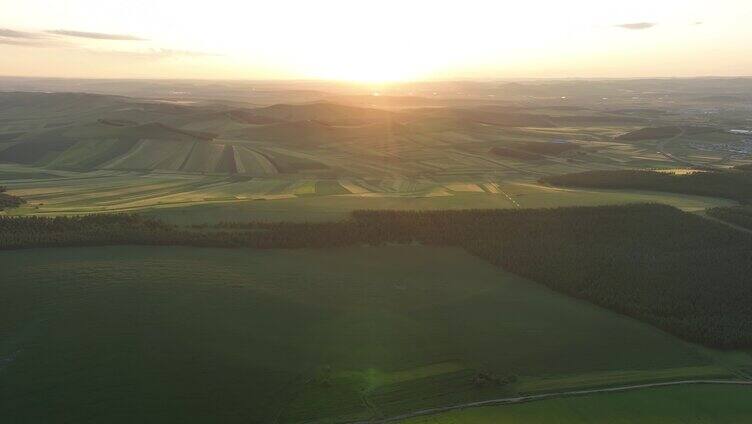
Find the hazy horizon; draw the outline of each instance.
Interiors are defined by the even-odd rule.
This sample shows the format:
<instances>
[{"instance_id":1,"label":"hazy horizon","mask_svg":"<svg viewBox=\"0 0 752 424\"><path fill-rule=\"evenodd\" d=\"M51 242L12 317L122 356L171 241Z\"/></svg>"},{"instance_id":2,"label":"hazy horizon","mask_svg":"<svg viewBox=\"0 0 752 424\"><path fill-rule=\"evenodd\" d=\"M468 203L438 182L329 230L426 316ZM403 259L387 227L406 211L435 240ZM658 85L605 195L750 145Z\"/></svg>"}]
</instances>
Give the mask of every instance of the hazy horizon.
<instances>
[{"instance_id":1,"label":"hazy horizon","mask_svg":"<svg viewBox=\"0 0 752 424\"><path fill-rule=\"evenodd\" d=\"M19 3L3 0L0 4L0 54L15 60L0 62L0 75L57 78L259 80L322 80L384 82L388 81L595 78L735 77L752 75L752 60L747 53L747 41L752 39L752 4L741 0L651 2L642 0L616 5L587 0L566 3L539 1L510 5L478 0L459 2L349 2L334 0L314 4L291 1L267 3L247 2L240 5L221 0L209 6L172 2L149 3L141 1L102 4L88 0L61 2L38 0Z\"/></svg>"}]
</instances>

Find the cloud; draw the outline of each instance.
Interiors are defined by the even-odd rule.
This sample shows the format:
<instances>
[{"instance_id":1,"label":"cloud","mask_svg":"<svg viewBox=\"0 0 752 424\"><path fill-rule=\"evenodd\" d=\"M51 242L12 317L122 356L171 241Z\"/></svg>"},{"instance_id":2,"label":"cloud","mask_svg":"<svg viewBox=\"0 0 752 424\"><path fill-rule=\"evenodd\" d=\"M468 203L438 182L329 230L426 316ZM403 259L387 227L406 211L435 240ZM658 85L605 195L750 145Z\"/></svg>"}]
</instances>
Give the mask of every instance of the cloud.
<instances>
[{"instance_id":1,"label":"cloud","mask_svg":"<svg viewBox=\"0 0 752 424\"><path fill-rule=\"evenodd\" d=\"M160 49L154 49L150 51L156 55L163 57L198 57L217 56L221 56L220 54L207 52L188 50L161 49Z\"/></svg>"},{"instance_id":2,"label":"cloud","mask_svg":"<svg viewBox=\"0 0 752 424\"><path fill-rule=\"evenodd\" d=\"M26 39L28 40L46 38L43 34L28 32L13 30L5 28L0 28L0 37L5 38L22 39Z\"/></svg>"},{"instance_id":3,"label":"cloud","mask_svg":"<svg viewBox=\"0 0 752 424\"><path fill-rule=\"evenodd\" d=\"M220 56L217 54L198 51L169 49L163 48L140 49L129 50L88 48L84 45L80 44L68 38L83 38L101 40L128 41L150 41L133 35L100 33L66 30L52 30L37 32L18 31L6 28L0 28L0 45L6 45L28 47L58 47L82 51L90 54L126 57L136 60L155 60L175 58L189 58L213 56Z\"/></svg>"},{"instance_id":4,"label":"cloud","mask_svg":"<svg viewBox=\"0 0 752 424\"><path fill-rule=\"evenodd\" d=\"M89 49L85 50L90 54L126 57L136 60L154 60L174 58L194 58L199 57L222 56L214 53L187 50L159 49L152 49L135 51L119 50L109 50Z\"/></svg>"},{"instance_id":5,"label":"cloud","mask_svg":"<svg viewBox=\"0 0 752 424\"><path fill-rule=\"evenodd\" d=\"M127 41L148 41L145 39L137 36L125 34L114 34L93 32L89 32L70 30L49 30L45 33L61 36L83 38L102 40Z\"/></svg>"},{"instance_id":6,"label":"cloud","mask_svg":"<svg viewBox=\"0 0 752 424\"><path fill-rule=\"evenodd\" d=\"M66 44L50 38L47 34L42 33L30 32L7 29L8 28L0 28L0 44L7 45L33 47L47 47L60 46Z\"/></svg>"},{"instance_id":7,"label":"cloud","mask_svg":"<svg viewBox=\"0 0 752 424\"><path fill-rule=\"evenodd\" d=\"M631 30L642 30L649 29L654 27L658 24L657 23L645 22L639 22L635 23L628 23L616 25L614 26L621 28Z\"/></svg>"},{"instance_id":8,"label":"cloud","mask_svg":"<svg viewBox=\"0 0 752 424\"><path fill-rule=\"evenodd\" d=\"M0 37L0 44L6 45L21 46L35 46L37 43L28 40L11 38Z\"/></svg>"},{"instance_id":9,"label":"cloud","mask_svg":"<svg viewBox=\"0 0 752 424\"><path fill-rule=\"evenodd\" d=\"M17 38L4 37L0 37L0 44L18 46L30 46L35 47L44 45L44 43L40 43L36 41L27 39Z\"/></svg>"}]
</instances>

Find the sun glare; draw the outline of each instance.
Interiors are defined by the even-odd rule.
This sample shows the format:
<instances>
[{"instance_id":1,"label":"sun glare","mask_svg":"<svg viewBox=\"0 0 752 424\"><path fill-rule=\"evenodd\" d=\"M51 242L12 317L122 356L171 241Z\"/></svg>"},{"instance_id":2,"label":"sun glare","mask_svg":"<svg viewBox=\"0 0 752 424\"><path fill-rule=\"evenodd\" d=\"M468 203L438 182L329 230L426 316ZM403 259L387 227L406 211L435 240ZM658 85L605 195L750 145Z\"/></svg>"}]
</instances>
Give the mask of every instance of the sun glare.
<instances>
[{"instance_id":1,"label":"sun glare","mask_svg":"<svg viewBox=\"0 0 752 424\"><path fill-rule=\"evenodd\" d=\"M307 73L318 78L324 79L346 81L365 83L382 83L406 81L421 77L419 73L406 67L402 68L395 63L387 61L377 62L379 61L369 62L365 63L341 63L337 66L329 66L321 67L324 69L313 70Z\"/></svg>"},{"instance_id":2,"label":"sun glare","mask_svg":"<svg viewBox=\"0 0 752 424\"><path fill-rule=\"evenodd\" d=\"M460 3L420 0L349 1L345 0L252 2L216 0L212 3L165 1L104 2L92 0L57 2L30 0L0 10L0 28L11 34L30 34L30 38L21 40L0 36L0 53L5 57L22 54L24 61L0 61L0 73L12 75L47 75L54 71L59 76L211 77L216 78L327 79L366 82L388 82L423 79L481 78L593 75L606 76L642 75L747 74L751 68L746 41L752 36L749 0L718 0L725 8L709 8L704 0L685 0L679 9L670 1L635 0L618 8L596 0L512 2L465 0ZM133 3L148 3L149 14L143 14ZM101 36L114 33L115 40ZM177 9L182 19L175 19Z\"/></svg>"},{"instance_id":3,"label":"sun glare","mask_svg":"<svg viewBox=\"0 0 752 424\"><path fill-rule=\"evenodd\" d=\"M386 35L375 35L367 34L355 39L341 40L337 43L329 43L317 46L308 53L297 56L291 66L301 74L312 78L321 79L374 83L395 82L425 78L439 67L440 61L432 48L427 48L417 54L409 45L402 44Z\"/></svg>"}]
</instances>

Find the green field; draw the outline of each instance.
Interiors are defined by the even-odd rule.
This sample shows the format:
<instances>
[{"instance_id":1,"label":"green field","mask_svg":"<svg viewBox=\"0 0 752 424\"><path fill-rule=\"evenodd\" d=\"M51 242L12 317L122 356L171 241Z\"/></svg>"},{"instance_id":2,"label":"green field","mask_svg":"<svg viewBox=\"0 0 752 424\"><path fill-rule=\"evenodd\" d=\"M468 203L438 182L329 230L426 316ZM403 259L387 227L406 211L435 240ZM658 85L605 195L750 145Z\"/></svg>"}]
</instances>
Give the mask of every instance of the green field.
<instances>
[{"instance_id":1,"label":"green field","mask_svg":"<svg viewBox=\"0 0 752 424\"><path fill-rule=\"evenodd\" d=\"M558 191L526 183L501 185L510 198L500 193L467 193L450 196L428 197L397 196L391 197L361 197L339 196L299 198L195 205L175 208L168 207L149 209L144 214L179 224L196 224L226 221L336 221L347 219L353 210L371 209L422 210L458 209L493 209L589 206L634 203L664 203L688 211L699 211L716 206L734 205L735 202L723 199L652 192L635 191L579 190L564 190Z\"/></svg>"},{"instance_id":2,"label":"green field","mask_svg":"<svg viewBox=\"0 0 752 424\"><path fill-rule=\"evenodd\" d=\"M0 182L8 187L11 193L25 199L28 203L22 207L5 213L16 215L40 214L45 215L145 211L151 215L179 223L196 223L225 221L270 220L314 221L345 219L353 209L452 209L475 208L530 208L654 202L672 205L688 211L698 211L713 207L736 205L734 201L715 198L643 191L607 190L547 187L529 179L506 179L478 178L450 179L437 178L415 181L403 178L364 180L347 178L336 179L273 177L245 179L225 176L203 176L184 174L138 173L118 171L102 171L83 173L60 171L42 174L40 169L16 165L0 164Z\"/></svg>"},{"instance_id":3,"label":"green field","mask_svg":"<svg viewBox=\"0 0 752 424\"><path fill-rule=\"evenodd\" d=\"M511 424L515 423L538 424L598 424L602 423L625 424L631 423L652 424L734 424L748 422L752 416L752 387L687 386L687 387L656 388L616 394L602 394L537 402L518 405L476 408L401 421L405 424L457 424L461 423L482 424Z\"/></svg>"},{"instance_id":4,"label":"green field","mask_svg":"<svg viewBox=\"0 0 752 424\"><path fill-rule=\"evenodd\" d=\"M693 377L730 377L750 360L745 354L735 359L695 347L644 324L558 294L504 272L458 249L418 247L391 247L338 250L263 251L184 248L111 247L0 252L0 366L0 413L18 423L59 421L154 422L202 422L220 419L226 422L296 422L323 419L391 416L417 409L512 395L634 382ZM477 372L518 376L518 383L480 388L472 383Z\"/></svg>"}]
</instances>

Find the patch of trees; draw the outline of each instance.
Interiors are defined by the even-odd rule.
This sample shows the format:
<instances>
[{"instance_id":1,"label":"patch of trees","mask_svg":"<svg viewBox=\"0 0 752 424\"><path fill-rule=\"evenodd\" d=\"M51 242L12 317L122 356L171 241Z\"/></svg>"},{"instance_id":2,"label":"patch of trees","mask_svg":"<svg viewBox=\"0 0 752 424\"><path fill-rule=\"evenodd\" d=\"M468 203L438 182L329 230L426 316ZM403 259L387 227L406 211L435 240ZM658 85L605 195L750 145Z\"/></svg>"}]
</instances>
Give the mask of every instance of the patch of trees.
<instances>
[{"instance_id":1,"label":"patch of trees","mask_svg":"<svg viewBox=\"0 0 752 424\"><path fill-rule=\"evenodd\" d=\"M428 245L460 247L511 272L538 282L560 292L648 322L688 340L722 348L751 347L752 341L752 286L748 281L752 271L752 236L715 222L662 205L626 205L597 207L519 210L413 211L356 211L348 221L323 223L226 223L210 226L180 227L135 215L103 215L49 218L0 218L0 249L63 246L90 246L119 244L180 245L203 247L294 248L324 248L369 245L418 243Z\"/></svg>"},{"instance_id":2,"label":"patch of trees","mask_svg":"<svg viewBox=\"0 0 752 424\"><path fill-rule=\"evenodd\" d=\"M7 194L7 188L3 186L0 186L0 211L1 211L7 208L14 208L19 206L25 203L25 201L19 197Z\"/></svg>"},{"instance_id":3,"label":"patch of trees","mask_svg":"<svg viewBox=\"0 0 752 424\"><path fill-rule=\"evenodd\" d=\"M594 171L543 177L540 182L556 186L571 187L581 187L607 189L629 189L659 191L693 195L728 198L743 203L748 203L752 198L752 174L746 172L722 171L695 172L684 174L680 174L643 170L615 170L611 171Z\"/></svg>"},{"instance_id":4,"label":"patch of trees","mask_svg":"<svg viewBox=\"0 0 752 424\"><path fill-rule=\"evenodd\" d=\"M118 214L103 214L67 217L63 216L51 218L41 217L0 217L0 250L47 247L74 247L130 244L139 245L180 245L200 247L298 248L338 247L357 244L362 236L355 231L353 222L337 222L316 224L302 223L269 223L223 224L208 226L181 227L138 215Z\"/></svg>"}]
</instances>

